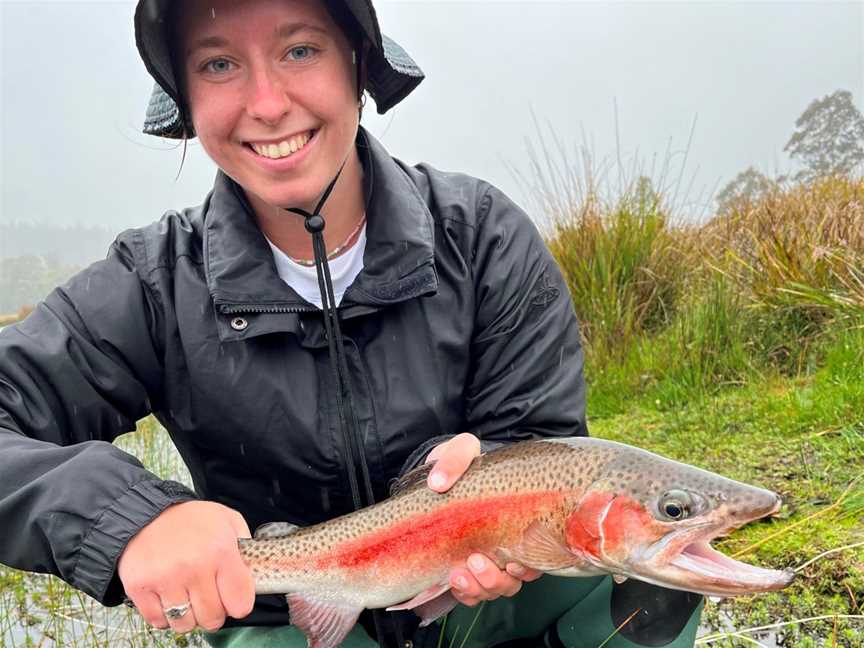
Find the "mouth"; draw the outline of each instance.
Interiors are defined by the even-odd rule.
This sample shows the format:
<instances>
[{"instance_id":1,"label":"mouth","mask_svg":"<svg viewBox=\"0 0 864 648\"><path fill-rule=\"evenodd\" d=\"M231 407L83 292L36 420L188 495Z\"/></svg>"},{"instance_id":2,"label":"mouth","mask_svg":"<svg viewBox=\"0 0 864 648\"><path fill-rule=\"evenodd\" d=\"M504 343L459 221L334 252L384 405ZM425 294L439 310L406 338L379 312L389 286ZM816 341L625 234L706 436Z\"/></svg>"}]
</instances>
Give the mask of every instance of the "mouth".
<instances>
[{"instance_id":1,"label":"mouth","mask_svg":"<svg viewBox=\"0 0 864 648\"><path fill-rule=\"evenodd\" d=\"M735 560L711 547L708 540L700 540L687 545L669 564L683 572L683 581L695 591L705 594L725 596L777 590L788 586L794 578L794 572L782 570L765 569Z\"/></svg>"},{"instance_id":2,"label":"mouth","mask_svg":"<svg viewBox=\"0 0 864 648\"><path fill-rule=\"evenodd\" d=\"M315 128L280 140L260 141L249 141L243 144L258 156L274 160L288 158L303 150L316 135L318 131Z\"/></svg>"}]
</instances>

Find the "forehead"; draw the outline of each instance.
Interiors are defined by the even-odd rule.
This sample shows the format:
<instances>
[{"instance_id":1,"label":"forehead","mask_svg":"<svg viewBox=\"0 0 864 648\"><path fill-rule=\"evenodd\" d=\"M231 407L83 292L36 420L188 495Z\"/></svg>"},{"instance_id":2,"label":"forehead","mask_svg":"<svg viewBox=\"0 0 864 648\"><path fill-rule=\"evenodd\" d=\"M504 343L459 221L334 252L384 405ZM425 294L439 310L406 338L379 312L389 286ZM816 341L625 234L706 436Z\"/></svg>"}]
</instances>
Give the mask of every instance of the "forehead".
<instances>
[{"instance_id":1,"label":"forehead","mask_svg":"<svg viewBox=\"0 0 864 648\"><path fill-rule=\"evenodd\" d=\"M332 33L338 33L339 29L333 21L322 0L184 0L176 5L176 26L181 37L188 43L188 39L217 35L227 36L251 33L264 37L283 31L285 25L305 25Z\"/></svg>"}]
</instances>

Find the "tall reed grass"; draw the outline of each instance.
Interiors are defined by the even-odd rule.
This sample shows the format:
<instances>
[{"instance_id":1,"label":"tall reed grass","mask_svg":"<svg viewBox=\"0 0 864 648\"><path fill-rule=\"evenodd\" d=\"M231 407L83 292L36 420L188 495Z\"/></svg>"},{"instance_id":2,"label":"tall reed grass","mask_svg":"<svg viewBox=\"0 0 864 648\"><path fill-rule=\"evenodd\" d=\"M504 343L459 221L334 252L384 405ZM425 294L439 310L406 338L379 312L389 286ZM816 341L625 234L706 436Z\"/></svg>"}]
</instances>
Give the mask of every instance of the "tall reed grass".
<instances>
[{"instance_id":1,"label":"tall reed grass","mask_svg":"<svg viewBox=\"0 0 864 648\"><path fill-rule=\"evenodd\" d=\"M813 371L823 361L820 340L830 330L864 323L864 179L832 176L808 184L780 185L757 201L739 201L731 210L700 223L672 207L661 191L654 191L651 180L641 175L623 184L623 191L610 200L608 188L601 187L588 159L581 168L545 149L540 157L534 152L535 201L550 208L546 242L562 269L582 327L594 416L622 410L627 400L639 395L668 406L715 392L724 385L739 384L774 373L796 376ZM553 196L543 192L564 187L571 189Z\"/></svg>"}]
</instances>

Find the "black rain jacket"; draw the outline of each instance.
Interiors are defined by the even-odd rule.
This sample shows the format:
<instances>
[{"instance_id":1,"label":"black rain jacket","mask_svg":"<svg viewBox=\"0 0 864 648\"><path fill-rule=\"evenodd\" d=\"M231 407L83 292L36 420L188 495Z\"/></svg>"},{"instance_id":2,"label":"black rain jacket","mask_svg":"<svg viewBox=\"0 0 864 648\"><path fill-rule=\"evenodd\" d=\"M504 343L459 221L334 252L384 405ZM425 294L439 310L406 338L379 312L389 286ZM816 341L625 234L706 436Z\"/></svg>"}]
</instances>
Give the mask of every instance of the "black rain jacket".
<instances>
[{"instance_id":1,"label":"black rain jacket","mask_svg":"<svg viewBox=\"0 0 864 648\"><path fill-rule=\"evenodd\" d=\"M277 276L271 251L238 187L221 172L203 205L166 215L157 223L119 235L108 255L53 292L23 321L0 333L0 562L15 568L54 574L105 604L118 604L124 597L115 564L130 538L169 505L197 497L219 502L242 512L251 528L276 519L307 526L353 510L321 311L303 300ZM345 294L339 309L356 410L376 499L385 498L389 481L451 435L470 430L488 444L546 436L585 434L583 360L576 320L562 276L534 226L520 209L497 189L475 178L401 163L361 128L357 142L363 163L368 225L363 270ZM152 412L169 433L193 476L195 491L157 477L111 442ZM244 624L288 623L283 610L260 604Z\"/></svg>"}]
</instances>

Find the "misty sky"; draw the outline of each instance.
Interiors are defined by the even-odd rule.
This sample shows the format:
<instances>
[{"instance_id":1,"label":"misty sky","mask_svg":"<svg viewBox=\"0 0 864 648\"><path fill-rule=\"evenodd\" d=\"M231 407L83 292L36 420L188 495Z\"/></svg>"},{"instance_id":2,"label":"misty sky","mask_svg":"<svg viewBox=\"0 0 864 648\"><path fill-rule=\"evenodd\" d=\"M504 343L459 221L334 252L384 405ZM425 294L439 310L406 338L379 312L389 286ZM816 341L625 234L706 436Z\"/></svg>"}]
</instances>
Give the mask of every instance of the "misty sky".
<instances>
[{"instance_id":1,"label":"misty sky","mask_svg":"<svg viewBox=\"0 0 864 648\"><path fill-rule=\"evenodd\" d=\"M496 184L529 209L532 204L510 169L527 170L525 138L537 138L531 111L570 149L587 144L598 162L616 160L616 101L621 160L630 169L636 159L659 182L667 155L666 185L682 176L680 191L692 204L678 200L693 217L703 214L710 194L750 164L772 175L792 168L783 149L797 118L811 100L842 88L850 90L859 109L864 106L864 12L862 3L646 2L376 2L383 30L407 49L428 75L423 84L393 112L379 118L370 101L363 122L398 158L477 175ZM200 203L211 185L215 169L197 144L192 146L179 179L175 182L181 154L175 144L139 134L151 83L133 45L133 1L0 1L0 221L102 224L117 230L155 220L166 210ZM682 156L696 120L686 164Z\"/></svg>"}]
</instances>

